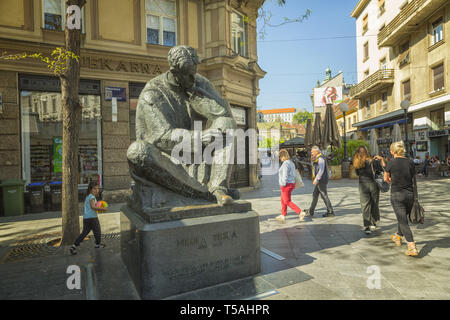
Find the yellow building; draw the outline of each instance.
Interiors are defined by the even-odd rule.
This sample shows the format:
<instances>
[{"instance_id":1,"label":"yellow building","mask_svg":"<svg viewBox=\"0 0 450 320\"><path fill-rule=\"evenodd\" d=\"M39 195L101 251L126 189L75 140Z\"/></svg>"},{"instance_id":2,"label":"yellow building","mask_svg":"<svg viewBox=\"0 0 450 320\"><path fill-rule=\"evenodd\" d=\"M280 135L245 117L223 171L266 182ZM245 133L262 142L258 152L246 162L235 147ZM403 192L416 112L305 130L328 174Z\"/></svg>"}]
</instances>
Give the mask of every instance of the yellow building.
<instances>
[{"instance_id":1,"label":"yellow building","mask_svg":"<svg viewBox=\"0 0 450 320\"><path fill-rule=\"evenodd\" d=\"M196 49L202 62L199 67L199 73L211 80L220 94L231 103L239 128L256 128L256 98L259 93L258 81L266 74L257 64L256 23L257 11L264 1L214 0L88 0L82 11L82 25L80 97L83 108L83 124L80 140L80 189L86 186L89 179L98 179L107 195L109 191L129 189L131 183L125 152L135 136L134 121L136 104L141 90L150 79L168 70L167 55L170 48L175 45L189 45ZM60 80L52 76L46 66L35 60L27 59L20 61L0 61L0 179L21 178L27 182L48 182L61 179L60 159L56 152L61 134L60 99ZM1 0L0 5L0 54L31 53L40 52L48 56L56 46L64 46L65 0ZM253 186L257 182L256 165L246 165L238 167L232 178L232 186ZM117 97L117 106L113 101L112 96Z\"/></svg>"},{"instance_id":2,"label":"yellow building","mask_svg":"<svg viewBox=\"0 0 450 320\"><path fill-rule=\"evenodd\" d=\"M404 135L404 112L400 107L402 101L408 100L410 104L408 110L408 137L411 154L423 158L427 153L439 155L442 159L449 151L450 97L448 91L450 87L448 54L450 50L449 42L450 22L450 2L446 0L407 0L403 1L385 0L360 0L351 14L356 18L357 28L358 76L359 82L350 92L351 96L360 100L360 122L354 125L364 134L374 127L377 131L377 138L383 150L389 145L393 124L400 123ZM370 37L376 33L377 37ZM368 138L367 133L362 136Z\"/></svg>"}]
</instances>

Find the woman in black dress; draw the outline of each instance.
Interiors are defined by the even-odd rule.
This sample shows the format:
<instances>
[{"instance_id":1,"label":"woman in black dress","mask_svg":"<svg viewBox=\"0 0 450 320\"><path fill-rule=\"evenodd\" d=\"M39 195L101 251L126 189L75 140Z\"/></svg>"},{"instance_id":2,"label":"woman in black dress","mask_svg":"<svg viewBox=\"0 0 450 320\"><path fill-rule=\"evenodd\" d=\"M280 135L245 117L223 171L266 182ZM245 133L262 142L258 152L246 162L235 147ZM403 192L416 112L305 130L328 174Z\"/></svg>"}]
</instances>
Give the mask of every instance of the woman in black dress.
<instances>
[{"instance_id":1,"label":"woman in black dress","mask_svg":"<svg viewBox=\"0 0 450 320\"><path fill-rule=\"evenodd\" d=\"M384 180L391 184L391 203L398 221L398 232L390 237L395 242L397 246L401 246L403 236L407 240L408 250L404 253L409 256L417 256L418 252L411 230L408 223L408 216L411 212L413 206L414 200L413 180L415 175L415 168L413 160L405 157L405 148L403 142L395 142L390 146L390 151L393 155L394 159L387 163L385 169Z\"/></svg>"},{"instance_id":2,"label":"woman in black dress","mask_svg":"<svg viewBox=\"0 0 450 320\"><path fill-rule=\"evenodd\" d=\"M374 173L379 173L383 171L382 164L384 165L384 161L382 157L376 156L372 159L369 154L367 148L364 146L360 146L357 150L353 159L353 164L356 170L356 173L359 177L359 185L360 201L362 210L364 231L367 234L376 229L376 223L380 220L379 205L379 197L380 191L374 179Z\"/></svg>"}]
</instances>

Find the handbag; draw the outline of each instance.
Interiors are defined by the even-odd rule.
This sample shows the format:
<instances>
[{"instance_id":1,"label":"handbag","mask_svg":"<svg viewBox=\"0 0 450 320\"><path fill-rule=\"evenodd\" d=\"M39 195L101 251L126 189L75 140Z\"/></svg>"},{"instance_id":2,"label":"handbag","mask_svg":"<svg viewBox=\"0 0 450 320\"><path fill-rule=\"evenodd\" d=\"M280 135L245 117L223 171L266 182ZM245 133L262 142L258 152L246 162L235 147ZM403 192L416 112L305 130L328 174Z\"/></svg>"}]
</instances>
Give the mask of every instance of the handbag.
<instances>
[{"instance_id":1,"label":"handbag","mask_svg":"<svg viewBox=\"0 0 450 320\"><path fill-rule=\"evenodd\" d=\"M384 193L388 192L390 188L390 185L385 181L384 180L384 174L382 173L376 173L373 167L373 160L371 163L371 167L374 178L375 181L380 191ZM384 168L383 171L384 173Z\"/></svg>"},{"instance_id":2,"label":"handbag","mask_svg":"<svg viewBox=\"0 0 450 320\"><path fill-rule=\"evenodd\" d=\"M418 200L418 194L416 178L415 175L413 179L414 199L414 203L411 211L409 215L409 221L414 224L423 224L424 222L424 215L425 211L423 207L420 204Z\"/></svg>"},{"instance_id":3,"label":"handbag","mask_svg":"<svg viewBox=\"0 0 450 320\"><path fill-rule=\"evenodd\" d=\"M293 189L296 189L304 187L304 183L303 182L300 174L299 174L298 170L296 170L295 181L295 188Z\"/></svg>"}]
</instances>

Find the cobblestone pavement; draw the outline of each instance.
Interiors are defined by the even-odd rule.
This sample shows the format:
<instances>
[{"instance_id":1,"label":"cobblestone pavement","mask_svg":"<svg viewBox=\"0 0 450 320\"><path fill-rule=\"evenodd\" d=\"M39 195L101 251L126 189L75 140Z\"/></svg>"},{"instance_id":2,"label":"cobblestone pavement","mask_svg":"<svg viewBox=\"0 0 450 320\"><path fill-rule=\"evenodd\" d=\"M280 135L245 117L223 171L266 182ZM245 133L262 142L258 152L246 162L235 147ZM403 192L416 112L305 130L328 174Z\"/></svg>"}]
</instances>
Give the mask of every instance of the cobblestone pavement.
<instances>
[{"instance_id":1,"label":"cobblestone pavement","mask_svg":"<svg viewBox=\"0 0 450 320\"><path fill-rule=\"evenodd\" d=\"M380 194L381 223L376 231L369 235L363 233L357 181L345 179L329 182L329 195L337 216L323 219L324 206L320 198L315 216L299 224L294 213L289 210L286 224L280 224L274 219L280 212L280 194L277 175L263 177L261 188L242 194L242 198L252 202L253 207L260 215L261 244L266 253L261 253L262 272L255 276L175 296L167 299L372 299L450 299L450 293L450 231L450 179L419 180L420 201L426 211L426 224L412 227L420 254L417 258L405 257L406 246L396 247L390 239L390 234L396 231L396 219L389 202L389 194ZM92 239L83 243L78 256L70 256L65 249L49 247L47 243L58 236L61 220L56 212L22 217L0 217L0 299L83 299L92 298L89 292L89 265L94 266L94 297L98 299L138 299L119 255L119 205L112 205L109 213L99 215L107 247L100 251L94 249ZM82 290L67 290L67 266L73 264L80 265L82 272ZM303 209L308 208L313 188L311 181L305 180L305 188L294 190L292 200Z\"/></svg>"}]
</instances>

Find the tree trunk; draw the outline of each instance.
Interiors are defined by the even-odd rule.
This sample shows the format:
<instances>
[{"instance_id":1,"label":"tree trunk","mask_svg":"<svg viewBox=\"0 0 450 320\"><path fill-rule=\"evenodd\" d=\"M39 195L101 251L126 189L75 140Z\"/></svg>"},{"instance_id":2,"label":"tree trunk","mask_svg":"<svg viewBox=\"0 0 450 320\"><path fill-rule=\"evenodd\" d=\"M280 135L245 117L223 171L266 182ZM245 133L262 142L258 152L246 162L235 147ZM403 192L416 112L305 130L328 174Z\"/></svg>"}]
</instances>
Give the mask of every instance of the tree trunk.
<instances>
[{"instance_id":1,"label":"tree trunk","mask_svg":"<svg viewBox=\"0 0 450 320\"><path fill-rule=\"evenodd\" d=\"M67 64L67 68L64 73L60 76L61 81L62 103L63 130L62 179L62 240L61 245L68 245L73 244L80 231L78 201L78 179L79 175L78 160L78 146L79 134L81 123L82 108L80 104L79 97L80 64L75 59L69 58ZM65 38L66 50L73 52L76 55L80 57L81 30L74 29L69 30L66 22L65 31ZM81 8L85 4L86 0L66 0L66 6L77 5ZM66 21L68 17L66 13Z\"/></svg>"}]
</instances>

